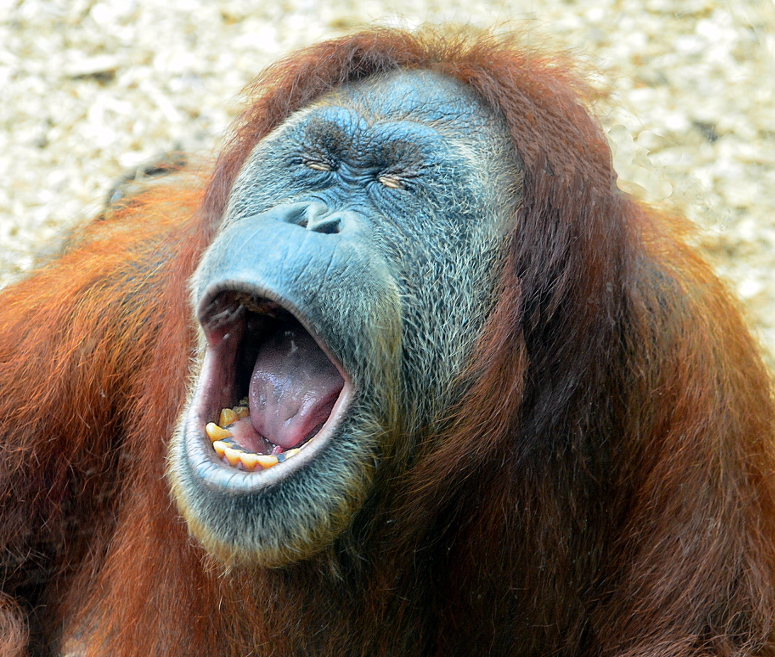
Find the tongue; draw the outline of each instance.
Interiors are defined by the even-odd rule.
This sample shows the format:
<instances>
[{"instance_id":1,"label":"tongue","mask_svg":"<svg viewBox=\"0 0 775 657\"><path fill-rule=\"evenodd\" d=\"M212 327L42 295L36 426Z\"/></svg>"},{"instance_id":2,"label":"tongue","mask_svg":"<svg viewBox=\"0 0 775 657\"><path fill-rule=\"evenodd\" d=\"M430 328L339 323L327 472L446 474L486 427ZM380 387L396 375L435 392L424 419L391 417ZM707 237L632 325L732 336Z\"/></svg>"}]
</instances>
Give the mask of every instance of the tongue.
<instances>
[{"instance_id":1,"label":"tongue","mask_svg":"<svg viewBox=\"0 0 775 657\"><path fill-rule=\"evenodd\" d=\"M249 391L250 420L255 430L274 444L286 449L293 448L316 433L328 418L344 384L342 376L306 331L300 327L290 327L279 331L260 348L251 379Z\"/></svg>"}]
</instances>

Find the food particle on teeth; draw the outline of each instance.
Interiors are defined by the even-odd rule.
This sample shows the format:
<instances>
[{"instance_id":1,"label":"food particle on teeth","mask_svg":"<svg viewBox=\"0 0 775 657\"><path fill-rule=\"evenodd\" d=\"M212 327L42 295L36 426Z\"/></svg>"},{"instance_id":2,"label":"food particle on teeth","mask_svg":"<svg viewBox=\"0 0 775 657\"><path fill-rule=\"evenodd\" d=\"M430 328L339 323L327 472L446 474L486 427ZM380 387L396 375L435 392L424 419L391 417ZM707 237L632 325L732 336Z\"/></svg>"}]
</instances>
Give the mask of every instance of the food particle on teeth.
<instances>
[{"instance_id":1,"label":"food particle on teeth","mask_svg":"<svg viewBox=\"0 0 775 657\"><path fill-rule=\"evenodd\" d=\"M220 440L227 437L231 437L233 434L229 431L212 422L206 424L205 431L207 435L211 441L215 441Z\"/></svg>"},{"instance_id":2,"label":"food particle on teeth","mask_svg":"<svg viewBox=\"0 0 775 657\"><path fill-rule=\"evenodd\" d=\"M233 409L229 408L223 408L220 413L219 422L220 427L226 427L232 424L237 421L238 417L237 413Z\"/></svg>"}]
</instances>

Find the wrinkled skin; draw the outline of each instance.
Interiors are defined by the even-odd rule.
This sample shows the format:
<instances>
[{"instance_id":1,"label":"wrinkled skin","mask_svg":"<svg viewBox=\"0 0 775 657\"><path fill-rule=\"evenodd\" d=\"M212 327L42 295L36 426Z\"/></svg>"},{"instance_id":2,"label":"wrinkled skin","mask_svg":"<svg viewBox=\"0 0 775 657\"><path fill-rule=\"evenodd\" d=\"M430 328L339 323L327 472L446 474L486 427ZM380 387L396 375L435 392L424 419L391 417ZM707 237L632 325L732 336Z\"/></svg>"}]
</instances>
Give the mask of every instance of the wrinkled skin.
<instances>
[{"instance_id":1,"label":"wrinkled skin","mask_svg":"<svg viewBox=\"0 0 775 657\"><path fill-rule=\"evenodd\" d=\"M513 180L518 179L507 133L496 116L459 82L427 71L392 74L343 87L296 114L255 147L236 181L220 233L204 255L194 281L194 302L204 335L204 364L172 448L170 472L175 497L195 536L221 560L278 566L319 552L341 532L372 493L374 476L385 456L398 448L397 461L407 464L417 432L437 420L454 400L453 381L460 372L492 304L504 233L515 202ZM255 368L250 408L253 427L277 426L296 411L304 394L311 398L310 407L324 406L303 388L306 374L270 371L281 367L282 354L256 355L276 329L265 325L266 299L291 312L318 344L342 377L339 396L334 383L317 382L320 397L330 393L336 404L316 440L293 458L265 471L243 472L217 458L203 427L248 393L249 372ZM317 420L297 419L298 436L293 428L260 451L267 453L280 441L285 449L301 445ZM275 406L268 409L256 387L280 380L271 391ZM318 350L304 360L326 360ZM317 414L328 417L331 403Z\"/></svg>"}]
</instances>

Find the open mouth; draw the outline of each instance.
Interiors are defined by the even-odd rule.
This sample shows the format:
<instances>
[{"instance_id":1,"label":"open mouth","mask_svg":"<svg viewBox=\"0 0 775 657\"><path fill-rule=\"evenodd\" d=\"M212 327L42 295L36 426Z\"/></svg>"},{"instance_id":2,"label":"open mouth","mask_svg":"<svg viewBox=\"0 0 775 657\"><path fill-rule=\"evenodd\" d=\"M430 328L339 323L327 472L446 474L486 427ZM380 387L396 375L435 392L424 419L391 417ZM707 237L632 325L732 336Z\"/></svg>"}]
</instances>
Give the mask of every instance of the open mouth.
<instances>
[{"instance_id":1,"label":"open mouth","mask_svg":"<svg viewBox=\"0 0 775 657\"><path fill-rule=\"evenodd\" d=\"M352 387L341 366L333 359L325 346L290 312L275 301L242 292L226 290L205 301L200 314L200 319L208 344L208 352L195 399L197 428L213 460L226 468L258 473L292 461L301 462L327 442L345 411Z\"/></svg>"}]
</instances>

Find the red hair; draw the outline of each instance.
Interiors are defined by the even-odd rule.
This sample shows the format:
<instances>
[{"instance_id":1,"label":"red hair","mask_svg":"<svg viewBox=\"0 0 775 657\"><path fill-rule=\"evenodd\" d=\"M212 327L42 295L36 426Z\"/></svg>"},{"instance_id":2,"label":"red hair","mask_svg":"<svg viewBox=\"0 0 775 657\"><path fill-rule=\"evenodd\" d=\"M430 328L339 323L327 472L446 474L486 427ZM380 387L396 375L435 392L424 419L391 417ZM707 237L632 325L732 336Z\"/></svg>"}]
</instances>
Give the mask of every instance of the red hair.
<instances>
[{"instance_id":1,"label":"red hair","mask_svg":"<svg viewBox=\"0 0 775 657\"><path fill-rule=\"evenodd\" d=\"M580 581L604 559L606 567L598 574L595 611L579 615L577 632L583 635L582 618L601 618L597 639L612 652L644 650L656 641L664 643L659 654L676 654L703 645L722 654L756 649L769 640L775 609L773 582L774 491L771 483L773 411L769 380L735 304L704 262L683 244L688 227L679 217L656 215L617 190L606 136L584 108L592 93L574 76L572 63L493 36L418 34L376 29L315 45L267 69L253 85L254 100L217 168L204 207L211 223L218 222L235 175L255 144L294 111L341 84L395 69L430 69L462 80L503 116L524 169L523 198L513 225L511 247L498 304L467 375L470 387L448 428L427 445L407 479L403 511L408 540L435 541L431 533L449 531L444 507L455 507L455 520L472 526L466 547L481 557L481 545L513 536L506 523L520 523L520 545L501 546L497 562L472 562L461 557L449 565L457 584L481 585L482 572L524 571L524 604L536 604L532 596L553 589L552 578ZM530 570L536 554L554 553L542 574ZM573 555L571 532L581 532L588 555ZM554 619L580 613L564 598ZM597 517L573 517L574 510L597 507ZM503 509L516 505L517 515L506 521ZM685 533L702 522L710 523L703 532ZM623 537L611 546L602 544L618 532ZM604 600L615 613L607 616ZM412 546L400 545L399 556Z\"/></svg>"},{"instance_id":2,"label":"red hair","mask_svg":"<svg viewBox=\"0 0 775 657\"><path fill-rule=\"evenodd\" d=\"M775 491L773 485L775 417L769 379L735 304L707 266L685 245L682 221L654 213L617 191L605 136L583 107L589 95L568 62L493 36L419 34L377 29L318 44L273 65L255 81L251 100L203 193L192 183L177 191L153 190L110 220L94 223L71 253L2 295L0 413L8 434L1 490L8 500L1 535L10 584L48 580L46 620L32 617L54 643L60 631L71 640L61 650L87 655L344 654L513 654L633 655L770 654L775 603ZM458 78L502 114L525 172L521 199L512 226L499 296L470 366L460 378L461 402L435 427L428 426L404 473L389 462L378 474L382 505L361 514L339 544L316 559L279 570L221 572L192 542L170 501L163 475L165 447L184 399L195 338L186 284L219 223L235 177L255 144L296 110L343 83L399 68L429 69ZM0 625L17 612L0 599ZM28 557L35 552L54 555L44 568ZM14 476L32 462L33 475Z\"/></svg>"}]
</instances>

